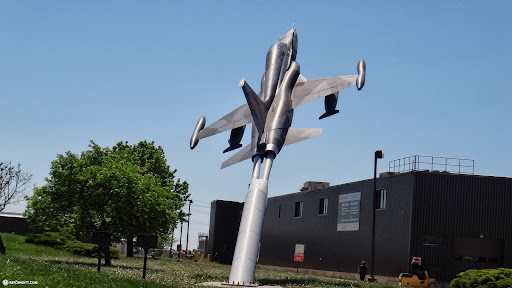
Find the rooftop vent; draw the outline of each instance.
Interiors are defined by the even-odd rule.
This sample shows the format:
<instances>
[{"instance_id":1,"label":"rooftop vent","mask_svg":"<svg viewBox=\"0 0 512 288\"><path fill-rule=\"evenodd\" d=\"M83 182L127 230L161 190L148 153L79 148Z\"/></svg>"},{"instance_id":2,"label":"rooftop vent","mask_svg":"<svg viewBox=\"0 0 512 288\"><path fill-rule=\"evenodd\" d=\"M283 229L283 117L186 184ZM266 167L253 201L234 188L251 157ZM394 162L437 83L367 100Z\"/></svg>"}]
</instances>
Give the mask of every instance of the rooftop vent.
<instances>
[{"instance_id":1,"label":"rooftop vent","mask_svg":"<svg viewBox=\"0 0 512 288\"><path fill-rule=\"evenodd\" d=\"M21 218L25 218L24 214L21 212L0 212L0 217L6 217Z\"/></svg>"},{"instance_id":2,"label":"rooftop vent","mask_svg":"<svg viewBox=\"0 0 512 288\"><path fill-rule=\"evenodd\" d=\"M319 189L329 187L331 183L327 182L310 181L306 181L308 182L305 182L303 187L299 190L302 192Z\"/></svg>"}]
</instances>

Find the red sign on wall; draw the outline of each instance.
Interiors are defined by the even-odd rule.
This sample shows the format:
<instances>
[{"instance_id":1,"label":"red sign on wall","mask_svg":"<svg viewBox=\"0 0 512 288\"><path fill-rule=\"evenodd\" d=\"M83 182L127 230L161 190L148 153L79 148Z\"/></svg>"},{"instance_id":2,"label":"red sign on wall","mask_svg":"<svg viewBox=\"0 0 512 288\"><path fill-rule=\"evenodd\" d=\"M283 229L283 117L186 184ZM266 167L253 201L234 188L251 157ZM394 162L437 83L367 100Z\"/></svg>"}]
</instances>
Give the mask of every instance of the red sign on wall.
<instances>
[{"instance_id":1,"label":"red sign on wall","mask_svg":"<svg viewBox=\"0 0 512 288\"><path fill-rule=\"evenodd\" d=\"M412 261L411 263L421 265L421 257L414 257L413 256Z\"/></svg>"},{"instance_id":2,"label":"red sign on wall","mask_svg":"<svg viewBox=\"0 0 512 288\"><path fill-rule=\"evenodd\" d=\"M297 262L303 262L304 258L304 251L305 245L303 244L296 244L294 256L294 261Z\"/></svg>"}]
</instances>

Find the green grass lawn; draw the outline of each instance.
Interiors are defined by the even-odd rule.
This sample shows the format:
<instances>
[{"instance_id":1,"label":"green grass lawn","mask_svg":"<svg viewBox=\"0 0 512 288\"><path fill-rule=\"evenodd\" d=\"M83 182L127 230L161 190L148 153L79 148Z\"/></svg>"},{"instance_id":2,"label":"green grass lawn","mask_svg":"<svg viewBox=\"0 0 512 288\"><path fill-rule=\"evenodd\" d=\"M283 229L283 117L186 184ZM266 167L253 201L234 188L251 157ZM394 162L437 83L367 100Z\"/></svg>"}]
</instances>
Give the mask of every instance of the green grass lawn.
<instances>
[{"instance_id":1,"label":"green grass lawn","mask_svg":"<svg viewBox=\"0 0 512 288\"><path fill-rule=\"evenodd\" d=\"M101 267L101 272L97 273L97 259L76 256L65 251L26 243L24 241L25 237L9 234L1 234L7 250L7 255L0 255L0 280L21 281L37 281L39 285L27 285L35 287L196 287L198 283L214 281L218 282L225 281L229 278L230 266L204 262L183 261L179 262L173 259L163 258L158 260L148 259L146 280L142 279L143 257L112 259L112 267ZM261 284L270 285L279 285L285 287L393 287L387 285L350 281L300 274L262 270L256 270L256 281Z\"/></svg>"}]
</instances>

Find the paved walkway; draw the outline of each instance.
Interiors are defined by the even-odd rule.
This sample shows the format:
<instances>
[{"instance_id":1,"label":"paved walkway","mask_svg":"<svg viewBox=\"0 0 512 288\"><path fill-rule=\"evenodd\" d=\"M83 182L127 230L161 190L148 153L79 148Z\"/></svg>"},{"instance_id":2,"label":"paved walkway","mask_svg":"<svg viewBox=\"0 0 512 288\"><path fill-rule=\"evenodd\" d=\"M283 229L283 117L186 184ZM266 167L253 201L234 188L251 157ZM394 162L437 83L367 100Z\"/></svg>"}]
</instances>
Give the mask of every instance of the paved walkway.
<instances>
[{"instance_id":1,"label":"paved walkway","mask_svg":"<svg viewBox=\"0 0 512 288\"><path fill-rule=\"evenodd\" d=\"M333 278L344 279L349 280L360 281L358 273L351 273L334 271L330 271L299 268L299 273L304 274L321 276ZM263 265L257 264L257 269L262 269L278 271L285 272L297 272L297 268L287 267L283 267L267 265ZM383 283L398 286L398 274L396 277L388 276L374 275L378 283ZM449 283L437 282L437 288L450 288Z\"/></svg>"},{"instance_id":2,"label":"paved walkway","mask_svg":"<svg viewBox=\"0 0 512 288\"><path fill-rule=\"evenodd\" d=\"M299 273L303 274L312 275L322 276L326 277L342 279L350 280L359 281L359 275L356 273L351 273L334 271L330 271L309 269L299 268ZM267 265L259 265L258 263L257 268L262 269L278 271L287 272L297 272L297 268L287 267L283 267ZM378 283L384 283L392 285L398 285L398 275L395 277L374 275Z\"/></svg>"}]
</instances>

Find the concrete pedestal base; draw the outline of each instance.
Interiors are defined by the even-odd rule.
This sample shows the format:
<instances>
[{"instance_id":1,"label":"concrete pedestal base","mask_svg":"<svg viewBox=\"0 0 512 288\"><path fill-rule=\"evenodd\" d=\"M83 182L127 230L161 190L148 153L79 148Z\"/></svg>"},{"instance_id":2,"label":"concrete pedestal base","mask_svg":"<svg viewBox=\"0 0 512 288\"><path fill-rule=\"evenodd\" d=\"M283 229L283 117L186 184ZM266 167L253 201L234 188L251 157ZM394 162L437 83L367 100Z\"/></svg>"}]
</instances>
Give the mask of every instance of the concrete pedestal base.
<instances>
[{"instance_id":1,"label":"concrete pedestal base","mask_svg":"<svg viewBox=\"0 0 512 288\"><path fill-rule=\"evenodd\" d=\"M280 286L260 285L254 285L256 284L250 285L235 285L224 282L204 282L204 283L197 284L201 286L216 287L222 287L226 288L237 287L248 287L267 288L283 288Z\"/></svg>"}]
</instances>

